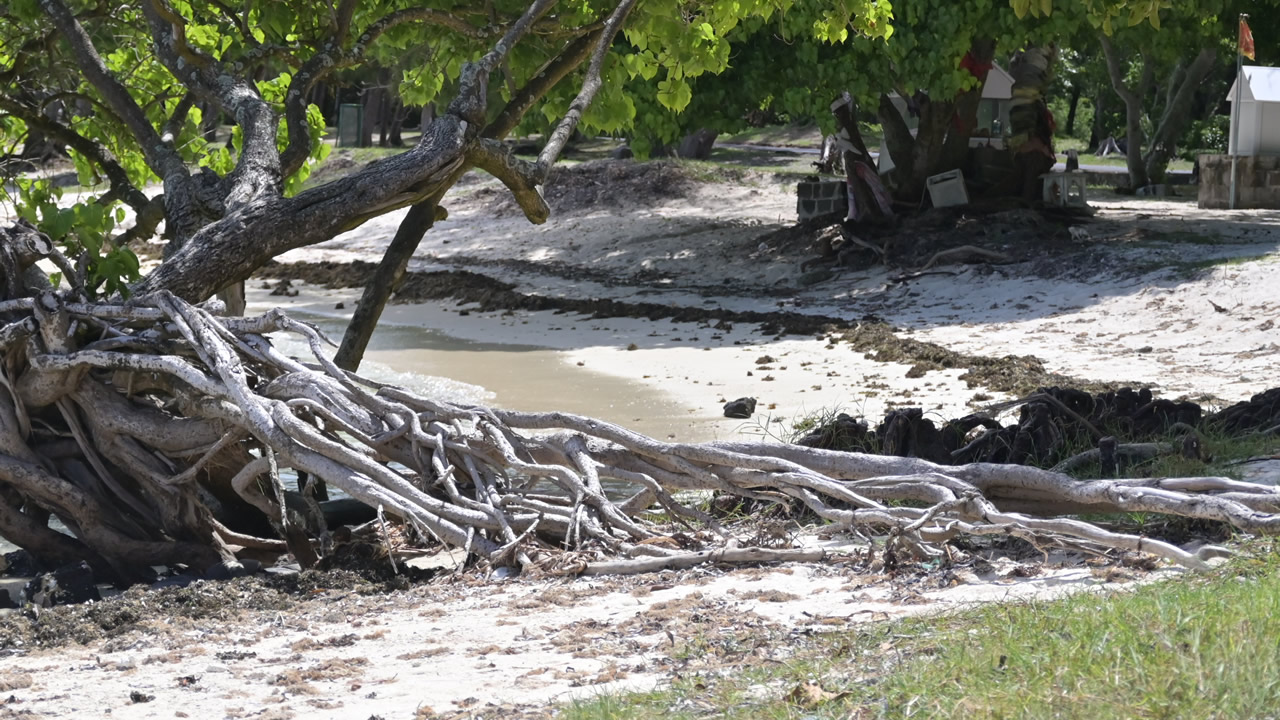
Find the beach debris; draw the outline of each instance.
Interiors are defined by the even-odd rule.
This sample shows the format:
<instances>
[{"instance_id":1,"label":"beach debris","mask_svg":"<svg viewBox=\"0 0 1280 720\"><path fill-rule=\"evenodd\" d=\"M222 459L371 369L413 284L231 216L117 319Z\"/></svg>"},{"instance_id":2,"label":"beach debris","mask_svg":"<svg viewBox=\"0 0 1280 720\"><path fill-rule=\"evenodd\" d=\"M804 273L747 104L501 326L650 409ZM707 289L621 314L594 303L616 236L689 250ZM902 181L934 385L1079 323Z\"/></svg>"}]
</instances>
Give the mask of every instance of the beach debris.
<instances>
[{"instance_id":1,"label":"beach debris","mask_svg":"<svg viewBox=\"0 0 1280 720\"><path fill-rule=\"evenodd\" d=\"M76 604L101 598L95 583L93 571L86 562L81 561L60 567L56 570L38 575L27 583L23 591L25 601L41 608L46 608L64 604Z\"/></svg>"},{"instance_id":2,"label":"beach debris","mask_svg":"<svg viewBox=\"0 0 1280 720\"><path fill-rule=\"evenodd\" d=\"M729 402L724 405L724 415L726 418L743 419L747 419L751 417L755 410L757 402L755 398L749 397L744 397Z\"/></svg>"},{"instance_id":3,"label":"beach debris","mask_svg":"<svg viewBox=\"0 0 1280 720\"><path fill-rule=\"evenodd\" d=\"M378 559L392 578L391 554L430 546L461 549L468 567L558 575L644 572L665 568L821 559L830 551L751 546L765 541L755 529L727 528L685 498L708 492L802 508L826 521L826 530L889 537L894 558L953 558L968 551L954 539L994 535L1021 538L1041 548L1138 551L1191 568L1207 569L1209 557L1165 541L1060 515L1084 506L1097 515L1139 513L1215 521L1254 534L1280 534L1280 488L1218 478L1085 479L1024 464L956 463L944 430L927 431L921 411L899 410L877 432L896 457L759 441L688 443L659 441L606 421L574 414L459 405L349 373L332 364L322 333L277 309L256 317L225 317L219 304L196 306L161 292L120 304L71 302L51 294L7 301L4 334L16 375L9 380L22 413L64 436L58 460L39 465L0 455L0 472L14 497L34 497L78 535L38 534L28 550L85 555L65 577L44 576L31 592L44 598L90 583L95 572L128 583L154 580L151 565L224 568L227 576L257 569L249 560L289 553L303 570L345 557L362 565ZM301 511L287 501L281 469L298 471L373 508L382 507L386 520L359 543L315 536ZM1094 442L1106 435L1092 396L1050 389L1023 399L1024 415L1006 449L1011 455L1053 446L1068 417ZM1200 408L1159 401L1140 391L1112 395L1110 405L1137 426L1195 425ZM305 361L285 354L266 338L276 332L302 337L312 353ZM9 445L37 454L15 422L0 425ZM75 471L93 493L61 477L68 455L84 458ZM741 398L725 408L741 418L755 413L755 398ZM970 417L961 436L1005 431ZM72 321L96 328L92 333L67 332ZM128 485L110 469L128 467Z\"/></svg>"}]
</instances>

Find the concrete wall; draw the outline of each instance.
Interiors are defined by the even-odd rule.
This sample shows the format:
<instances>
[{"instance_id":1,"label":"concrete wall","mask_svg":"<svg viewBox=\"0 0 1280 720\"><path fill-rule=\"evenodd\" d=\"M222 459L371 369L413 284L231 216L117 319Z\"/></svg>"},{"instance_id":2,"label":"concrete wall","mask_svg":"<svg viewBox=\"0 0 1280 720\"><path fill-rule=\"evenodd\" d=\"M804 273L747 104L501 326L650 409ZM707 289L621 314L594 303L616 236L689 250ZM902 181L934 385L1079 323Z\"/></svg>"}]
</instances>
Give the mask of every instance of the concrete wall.
<instances>
[{"instance_id":1,"label":"concrete wall","mask_svg":"<svg viewBox=\"0 0 1280 720\"><path fill-rule=\"evenodd\" d=\"M797 186L797 209L798 219L802 222L820 216L838 212L843 215L847 213L848 207L846 182L842 180L823 180L819 181L802 181Z\"/></svg>"},{"instance_id":2,"label":"concrete wall","mask_svg":"<svg viewBox=\"0 0 1280 720\"><path fill-rule=\"evenodd\" d=\"M1268 155L1238 157L1236 208L1280 208L1280 155ZM1200 179L1198 202L1199 207L1221 209L1230 208L1231 155L1199 155Z\"/></svg>"}]
</instances>

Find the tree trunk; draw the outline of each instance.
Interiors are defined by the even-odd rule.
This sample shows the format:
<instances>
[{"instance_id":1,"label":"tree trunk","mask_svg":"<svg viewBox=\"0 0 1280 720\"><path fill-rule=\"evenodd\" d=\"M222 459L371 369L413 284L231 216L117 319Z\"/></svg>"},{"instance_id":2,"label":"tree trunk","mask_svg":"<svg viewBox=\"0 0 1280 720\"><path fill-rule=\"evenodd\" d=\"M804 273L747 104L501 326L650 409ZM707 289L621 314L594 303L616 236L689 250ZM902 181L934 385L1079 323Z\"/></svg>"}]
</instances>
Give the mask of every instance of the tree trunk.
<instances>
[{"instance_id":1,"label":"tree trunk","mask_svg":"<svg viewBox=\"0 0 1280 720\"><path fill-rule=\"evenodd\" d=\"M426 233L436 222L448 216L438 204L442 196L436 195L412 206L402 221L370 281L366 284L361 298L353 314L333 362L339 367L351 371L358 370L369 341L388 300L402 279L409 261Z\"/></svg>"},{"instance_id":2,"label":"tree trunk","mask_svg":"<svg viewBox=\"0 0 1280 720\"><path fill-rule=\"evenodd\" d=\"M1081 95L1081 89L1078 84L1072 83L1069 101L1069 108L1066 120L1065 131L1066 135L1070 137L1074 136L1078 105Z\"/></svg>"},{"instance_id":3,"label":"tree trunk","mask_svg":"<svg viewBox=\"0 0 1280 720\"><path fill-rule=\"evenodd\" d=\"M47 136L37 128L28 128L23 144L23 148L18 157L22 159L42 164L59 157L66 157L66 148Z\"/></svg>"},{"instance_id":4,"label":"tree trunk","mask_svg":"<svg viewBox=\"0 0 1280 720\"><path fill-rule=\"evenodd\" d=\"M1093 121L1091 125L1090 136L1088 147L1096 152L1097 149L1100 145L1110 134L1105 132L1104 123L1104 117L1107 107L1105 90L1100 90L1096 95L1094 99L1094 114Z\"/></svg>"},{"instance_id":5,"label":"tree trunk","mask_svg":"<svg viewBox=\"0 0 1280 720\"><path fill-rule=\"evenodd\" d=\"M391 117L389 146L394 147L402 147L405 145L402 135L402 131L404 122L407 117L409 110L397 96L393 101L391 112Z\"/></svg>"},{"instance_id":6,"label":"tree trunk","mask_svg":"<svg viewBox=\"0 0 1280 720\"><path fill-rule=\"evenodd\" d=\"M212 144L217 142L219 122L221 118L221 113L215 106L210 103L200 103L201 115L201 120L200 129L203 139L207 142Z\"/></svg>"},{"instance_id":7,"label":"tree trunk","mask_svg":"<svg viewBox=\"0 0 1280 720\"><path fill-rule=\"evenodd\" d=\"M900 188L904 198L915 202L923 196L928 177L936 173L946 140L952 129L955 115L955 103L948 100L941 101L929 99L925 99L920 102L921 111L913 148L912 172L907 176ZM968 136L962 139L963 147L967 148Z\"/></svg>"},{"instance_id":8,"label":"tree trunk","mask_svg":"<svg viewBox=\"0 0 1280 720\"><path fill-rule=\"evenodd\" d=\"M965 62L977 81L973 87L961 93L954 102L954 117L938 161L932 164L930 175L966 166L969 154L970 141L977 124L977 116L986 82L995 56L996 44L993 38L975 38Z\"/></svg>"},{"instance_id":9,"label":"tree trunk","mask_svg":"<svg viewBox=\"0 0 1280 720\"><path fill-rule=\"evenodd\" d=\"M1125 72L1118 52L1106 35L1100 35L1111 83L1116 94L1124 103L1126 118L1126 162L1130 178L1129 185L1135 190L1150 184L1142 152L1146 139L1142 126L1143 100L1154 81L1154 65L1148 58L1142 55L1142 68L1137 87L1130 87L1125 81Z\"/></svg>"},{"instance_id":10,"label":"tree trunk","mask_svg":"<svg viewBox=\"0 0 1280 720\"><path fill-rule=\"evenodd\" d=\"M1160 122L1152 136L1150 146L1144 159L1147 176L1157 182L1163 182L1169 162L1176 152L1176 142L1186 130L1192 116L1192 107L1198 90L1213 68L1217 54L1214 48L1203 49L1181 75L1177 84L1170 87L1170 95Z\"/></svg>"},{"instance_id":11,"label":"tree trunk","mask_svg":"<svg viewBox=\"0 0 1280 720\"><path fill-rule=\"evenodd\" d=\"M389 91L385 91L381 93L379 108L379 147L390 147L390 131L392 123L392 110L393 106Z\"/></svg>"},{"instance_id":12,"label":"tree trunk","mask_svg":"<svg viewBox=\"0 0 1280 720\"><path fill-rule=\"evenodd\" d=\"M885 142L880 151L888 153L894 165L894 171L909 175L913 172L914 158L913 148L914 138L905 119L887 94L881 94L877 110L877 116L881 123Z\"/></svg>"},{"instance_id":13,"label":"tree trunk","mask_svg":"<svg viewBox=\"0 0 1280 720\"><path fill-rule=\"evenodd\" d=\"M939 165L955 112L956 104L948 100L933 100L918 94L913 100L919 108L917 128L913 137L906 121L887 95L882 94L878 111L885 137L885 144L895 166L889 175L894 197L905 202L918 202L923 194L927 179ZM967 136L964 141L967 148Z\"/></svg>"},{"instance_id":14,"label":"tree trunk","mask_svg":"<svg viewBox=\"0 0 1280 720\"><path fill-rule=\"evenodd\" d=\"M363 91L361 99L363 107L361 129L361 134L358 147L373 147L373 135L375 127L379 125L381 114L383 98L385 91L381 86L367 88Z\"/></svg>"}]
</instances>

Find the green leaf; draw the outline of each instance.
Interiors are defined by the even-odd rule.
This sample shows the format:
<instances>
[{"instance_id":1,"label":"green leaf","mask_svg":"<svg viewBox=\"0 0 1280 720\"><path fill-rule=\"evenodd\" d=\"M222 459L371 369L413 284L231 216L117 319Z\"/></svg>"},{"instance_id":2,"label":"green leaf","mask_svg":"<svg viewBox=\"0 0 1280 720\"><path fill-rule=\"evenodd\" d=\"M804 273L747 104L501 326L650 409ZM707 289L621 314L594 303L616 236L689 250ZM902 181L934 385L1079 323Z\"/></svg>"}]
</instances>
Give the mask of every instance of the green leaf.
<instances>
[{"instance_id":1,"label":"green leaf","mask_svg":"<svg viewBox=\"0 0 1280 720\"><path fill-rule=\"evenodd\" d=\"M682 111L689 103L692 98L692 92L687 82L680 78L669 78L658 83L658 100L664 106L677 112Z\"/></svg>"}]
</instances>

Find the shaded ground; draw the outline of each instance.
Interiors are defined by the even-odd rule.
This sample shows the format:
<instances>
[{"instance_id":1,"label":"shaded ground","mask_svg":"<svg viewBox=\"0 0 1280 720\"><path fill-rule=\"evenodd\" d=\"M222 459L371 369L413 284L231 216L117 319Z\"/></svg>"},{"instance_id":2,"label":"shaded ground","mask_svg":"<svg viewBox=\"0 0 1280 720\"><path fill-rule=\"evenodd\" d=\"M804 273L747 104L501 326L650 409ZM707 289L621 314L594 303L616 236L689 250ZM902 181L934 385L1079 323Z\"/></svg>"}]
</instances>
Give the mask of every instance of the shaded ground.
<instances>
[{"instance_id":1,"label":"shaded ground","mask_svg":"<svg viewBox=\"0 0 1280 720\"><path fill-rule=\"evenodd\" d=\"M591 210L654 206L670 200L689 197L708 182L742 183L752 179L758 183L760 177L741 169L658 159L647 162L603 159L572 165L559 165L553 168L544 187L544 197L554 213L565 215ZM500 218L523 214L505 187L486 186L475 191L473 197L483 202L485 210Z\"/></svg>"}]
</instances>

